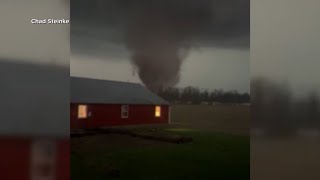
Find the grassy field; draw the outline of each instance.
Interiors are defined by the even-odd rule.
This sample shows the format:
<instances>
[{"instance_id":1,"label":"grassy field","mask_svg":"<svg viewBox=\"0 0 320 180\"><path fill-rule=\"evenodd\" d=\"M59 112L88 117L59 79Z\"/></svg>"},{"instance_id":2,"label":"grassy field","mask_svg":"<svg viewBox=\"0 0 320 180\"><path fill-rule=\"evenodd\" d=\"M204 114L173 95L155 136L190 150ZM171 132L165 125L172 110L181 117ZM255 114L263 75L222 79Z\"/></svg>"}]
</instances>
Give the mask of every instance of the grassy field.
<instances>
[{"instance_id":1,"label":"grassy field","mask_svg":"<svg viewBox=\"0 0 320 180\"><path fill-rule=\"evenodd\" d=\"M161 180L179 179L188 180L200 179L241 180L250 178L250 139L248 134L249 126L249 107L237 106L196 106L189 105L183 106L181 105L172 107L172 126L159 128L156 130L169 134L176 134L191 137L195 140L191 143L183 144L177 144L155 141L115 134L91 136L72 139L71 150L71 179L78 180L122 179Z\"/></svg>"}]
</instances>

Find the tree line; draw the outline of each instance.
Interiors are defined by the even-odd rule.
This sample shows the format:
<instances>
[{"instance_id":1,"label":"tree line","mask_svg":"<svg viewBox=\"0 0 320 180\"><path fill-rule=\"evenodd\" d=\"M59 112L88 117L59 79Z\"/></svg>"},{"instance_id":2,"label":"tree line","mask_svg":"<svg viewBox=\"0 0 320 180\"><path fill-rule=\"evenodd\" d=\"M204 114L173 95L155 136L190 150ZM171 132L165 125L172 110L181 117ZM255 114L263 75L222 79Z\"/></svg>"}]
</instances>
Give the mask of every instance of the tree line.
<instances>
[{"instance_id":1,"label":"tree line","mask_svg":"<svg viewBox=\"0 0 320 180\"><path fill-rule=\"evenodd\" d=\"M159 96L168 101L172 103L185 103L192 104L209 103L207 104L216 103L230 103L237 104L246 103L250 103L250 94L248 93L240 93L236 91L231 91L215 90L211 91L205 90L201 90L197 87L189 86L190 87L180 88L168 88L161 90L158 94Z\"/></svg>"},{"instance_id":2,"label":"tree line","mask_svg":"<svg viewBox=\"0 0 320 180\"><path fill-rule=\"evenodd\" d=\"M252 127L257 128L261 128L265 130L268 134L273 135L282 135L296 133L300 129L320 129L320 103L319 92L311 91L303 96L298 97L294 96L290 87L289 84L276 82L265 78L257 78L251 81L251 92L252 98L251 107Z\"/></svg>"}]
</instances>

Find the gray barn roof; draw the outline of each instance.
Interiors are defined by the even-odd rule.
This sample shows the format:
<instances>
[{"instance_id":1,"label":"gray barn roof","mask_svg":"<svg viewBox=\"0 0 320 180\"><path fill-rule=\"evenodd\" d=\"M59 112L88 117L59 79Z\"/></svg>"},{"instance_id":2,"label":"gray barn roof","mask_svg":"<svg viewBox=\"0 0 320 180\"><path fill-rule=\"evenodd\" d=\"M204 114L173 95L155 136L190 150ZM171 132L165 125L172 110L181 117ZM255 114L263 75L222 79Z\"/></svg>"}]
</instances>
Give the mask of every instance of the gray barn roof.
<instances>
[{"instance_id":1,"label":"gray barn roof","mask_svg":"<svg viewBox=\"0 0 320 180\"><path fill-rule=\"evenodd\" d=\"M101 80L85 78L75 77L71 77L71 103L80 103L103 104L139 104L166 105L169 103L167 102L153 93L143 86L139 84L133 83L121 82L105 80Z\"/></svg>"},{"instance_id":2,"label":"gray barn roof","mask_svg":"<svg viewBox=\"0 0 320 180\"><path fill-rule=\"evenodd\" d=\"M69 137L70 129L69 116L69 68L63 67L22 63L12 59L0 59L0 101L1 99L0 108L0 135L13 136L60 136Z\"/></svg>"}]
</instances>

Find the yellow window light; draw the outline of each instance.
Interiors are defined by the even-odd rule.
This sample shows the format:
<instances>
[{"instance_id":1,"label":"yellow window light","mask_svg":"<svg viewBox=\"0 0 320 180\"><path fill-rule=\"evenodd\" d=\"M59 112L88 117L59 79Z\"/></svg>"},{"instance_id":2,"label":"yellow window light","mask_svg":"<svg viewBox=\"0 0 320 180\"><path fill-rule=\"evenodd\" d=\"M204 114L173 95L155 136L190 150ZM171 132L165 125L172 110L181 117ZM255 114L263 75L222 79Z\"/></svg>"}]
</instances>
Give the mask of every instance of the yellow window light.
<instances>
[{"instance_id":1,"label":"yellow window light","mask_svg":"<svg viewBox=\"0 0 320 180\"><path fill-rule=\"evenodd\" d=\"M80 119L87 118L87 105L79 105L78 108L78 118Z\"/></svg>"},{"instance_id":2,"label":"yellow window light","mask_svg":"<svg viewBox=\"0 0 320 180\"><path fill-rule=\"evenodd\" d=\"M161 115L161 106L156 106L155 109L155 117L160 117Z\"/></svg>"}]
</instances>

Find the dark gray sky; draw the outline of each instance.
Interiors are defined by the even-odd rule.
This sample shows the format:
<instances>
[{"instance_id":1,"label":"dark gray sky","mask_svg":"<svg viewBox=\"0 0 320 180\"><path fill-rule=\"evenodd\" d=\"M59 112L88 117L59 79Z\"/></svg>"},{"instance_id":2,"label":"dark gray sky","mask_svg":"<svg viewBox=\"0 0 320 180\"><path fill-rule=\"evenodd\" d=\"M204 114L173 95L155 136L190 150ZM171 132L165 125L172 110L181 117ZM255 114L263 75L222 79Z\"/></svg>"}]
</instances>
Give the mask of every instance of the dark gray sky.
<instances>
[{"instance_id":1,"label":"dark gray sky","mask_svg":"<svg viewBox=\"0 0 320 180\"><path fill-rule=\"evenodd\" d=\"M307 0L307 2L298 0L274 0L268 1L256 0L251 2L251 47L249 52L248 44L249 37L240 37L245 41L233 39L226 41L230 44L247 44L247 46L236 46L223 48L227 46L208 46L209 42L196 44L195 49L191 51L182 65L180 86L187 84L195 85L207 88L248 89L249 75L255 76L261 75L270 77L275 80L288 80L297 94L302 94L311 90L316 90L320 93L319 72L320 63L319 58L320 36L318 36L320 29L318 18L320 14L318 1ZM21 60L25 59L40 62L49 62L55 59L58 63L69 66L69 40L68 25L32 25L29 20L34 17L45 18L51 17L64 18L69 18L69 7L58 1L47 1L31 0L25 3L15 0L1 2L0 10L1 14L0 19L2 23L0 30L0 57ZM84 26L73 22L72 26L78 33L78 38L74 38L75 34L71 35L72 54L71 61L71 75L110 79L138 81L137 75L132 78L132 69L125 46L120 43L111 43L116 41L114 37L109 40L110 36L101 36L93 37L80 35L84 33L96 35L100 33L105 33L106 29L99 28L95 25ZM74 48L78 46L92 46L93 53L84 51L81 53ZM110 34L117 33L114 28L109 28ZM249 61L251 74L249 74ZM97 30L89 31L88 28ZM88 14L86 10L82 14ZM10 16L10 22L6 18ZM94 40L97 43L89 43ZM221 43L221 40L214 40Z\"/></svg>"},{"instance_id":2,"label":"dark gray sky","mask_svg":"<svg viewBox=\"0 0 320 180\"><path fill-rule=\"evenodd\" d=\"M305 1L295 0L273 0L269 1L261 0L253 0L251 6L251 67L251 73L253 77L260 76L265 76L273 80L280 81L287 81L293 90L295 95L299 96L314 91L320 93L320 34L320 23L319 19L320 15L320 1L310 0Z\"/></svg>"},{"instance_id":3,"label":"dark gray sky","mask_svg":"<svg viewBox=\"0 0 320 180\"><path fill-rule=\"evenodd\" d=\"M56 1L46 0L31 0L23 2L16 0L12 0L8 1L0 1L0 20L1 24L0 33L0 59L14 59L24 61L32 61L42 63L48 63L53 62L65 66L69 66L69 57L70 53L69 44L69 24L46 24L36 25L31 23L31 19L44 19L48 18L59 19L69 19L69 5L63 0Z\"/></svg>"},{"instance_id":4,"label":"dark gray sky","mask_svg":"<svg viewBox=\"0 0 320 180\"><path fill-rule=\"evenodd\" d=\"M227 90L231 90L235 89L244 92L248 92L249 86L250 71L249 70L250 62L249 58L250 54L249 50L223 49L205 48L198 50L192 50L182 65L181 72L181 80L177 86L182 87L192 85L210 89L221 88ZM70 72L72 76L92 77L93 78L118 80L120 81L141 82L137 74L133 74L134 68L128 59L130 57L108 57L109 61L105 61L105 59L81 55L72 54L70 64Z\"/></svg>"},{"instance_id":5,"label":"dark gray sky","mask_svg":"<svg viewBox=\"0 0 320 180\"><path fill-rule=\"evenodd\" d=\"M180 80L176 86L196 86L207 89L214 89L237 90L243 92L249 92L250 40L250 17L249 0L234 0L226 2L222 0L204 0L200 1L192 0L182 1L178 0L150 1L143 0L134 2L122 0L118 1L113 0L103 1L86 1L71 1L71 62L70 67L72 76L78 76L117 80L122 81L141 82L139 75L139 69L130 58L137 51L148 53L144 47L141 51L141 47L151 45L155 41L164 39L173 40L171 44L180 43L186 44L190 49L182 62L180 70ZM128 35L131 40L134 35L134 48L128 49L128 44L132 46L132 41L127 41ZM171 63L171 60L161 60L161 63ZM157 56L161 56L163 52L153 52ZM145 19L145 16L155 17L157 21L150 18ZM142 25L137 23L143 16ZM161 47L167 47L162 44L157 44Z\"/></svg>"}]
</instances>

